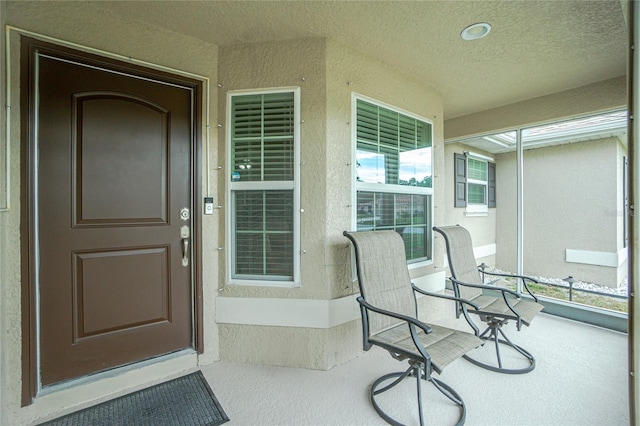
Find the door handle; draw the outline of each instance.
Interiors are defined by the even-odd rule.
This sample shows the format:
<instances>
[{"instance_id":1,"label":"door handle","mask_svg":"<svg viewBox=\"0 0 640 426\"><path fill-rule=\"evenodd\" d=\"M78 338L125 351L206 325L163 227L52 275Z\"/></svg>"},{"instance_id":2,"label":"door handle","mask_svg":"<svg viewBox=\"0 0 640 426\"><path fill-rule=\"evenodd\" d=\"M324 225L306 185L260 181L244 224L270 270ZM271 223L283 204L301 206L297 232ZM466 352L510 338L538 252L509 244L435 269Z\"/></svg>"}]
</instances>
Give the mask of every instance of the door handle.
<instances>
[{"instance_id":1,"label":"door handle","mask_svg":"<svg viewBox=\"0 0 640 426\"><path fill-rule=\"evenodd\" d=\"M182 251L182 266L186 268L189 264L189 240L190 234L188 225L181 227L181 233L182 241L181 239Z\"/></svg>"},{"instance_id":2,"label":"door handle","mask_svg":"<svg viewBox=\"0 0 640 426\"><path fill-rule=\"evenodd\" d=\"M182 241L182 250L183 254L182 259L182 266L188 266L189 262L188 250L189 246L189 242L188 238L183 238Z\"/></svg>"}]
</instances>

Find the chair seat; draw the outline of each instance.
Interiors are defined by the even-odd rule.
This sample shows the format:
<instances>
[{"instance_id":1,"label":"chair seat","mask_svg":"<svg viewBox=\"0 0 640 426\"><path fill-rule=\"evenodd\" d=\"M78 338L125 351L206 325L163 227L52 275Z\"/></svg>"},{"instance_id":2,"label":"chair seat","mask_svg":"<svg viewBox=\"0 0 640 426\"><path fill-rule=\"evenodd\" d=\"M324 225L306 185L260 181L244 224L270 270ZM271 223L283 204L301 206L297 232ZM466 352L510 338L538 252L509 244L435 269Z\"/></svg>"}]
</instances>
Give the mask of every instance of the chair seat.
<instances>
[{"instance_id":1,"label":"chair seat","mask_svg":"<svg viewBox=\"0 0 640 426\"><path fill-rule=\"evenodd\" d=\"M493 314L503 316L507 318L516 319L516 317L506 304L503 298L483 295L479 295L471 300L480 307L479 313ZM525 325L529 326L534 317L545 307L537 302L513 298L509 301L516 311L520 314L522 321Z\"/></svg>"},{"instance_id":2,"label":"chair seat","mask_svg":"<svg viewBox=\"0 0 640 426\"><path fill-rule=\"evenodd\" d=\"M469 351L479 346L484 342L473 334L458 331L447 328L434 325L428 325L432 328L432 333L424 333L421 329L417 329L419 340L430 355L432 364L437 369L441 371L449 364ZM422 355L418 351L414 344L407 324L401 324L371 336L369 340L373 343L376 343L383 347L388 346L403 350L406 354L417 359L422 359Z\"/></svg>"}]
</instances>

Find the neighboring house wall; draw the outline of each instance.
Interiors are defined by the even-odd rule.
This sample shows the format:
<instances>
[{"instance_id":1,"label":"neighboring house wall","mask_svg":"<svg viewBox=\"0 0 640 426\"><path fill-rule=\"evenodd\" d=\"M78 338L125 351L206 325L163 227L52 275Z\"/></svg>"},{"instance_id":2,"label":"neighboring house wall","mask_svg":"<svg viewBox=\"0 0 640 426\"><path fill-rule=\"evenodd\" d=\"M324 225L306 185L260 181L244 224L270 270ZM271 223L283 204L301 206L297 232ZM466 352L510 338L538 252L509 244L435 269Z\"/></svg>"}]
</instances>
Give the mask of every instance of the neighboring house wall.
<instances>
[{"instance_id":1,"label":"neighboring house wall","mask_svg":"<svg viewBox=\"0 0 640 426\"><path fill-rule=\"evenodd\" d=\"M567 144L524 151L524 236L524 274L554 278L564 278L570 275L579 280L614 287L619 284L626 262L618 253L622 250L621 225L617 212L621 209L621 162L622 150L618 137ZM496 266L502 270L516 271L516 162L515 153L496 155L498 173L497 180L500 202L498 206L497 251ZM609 267L592 263L609 263Z\"/></svg>"},{"instance_id":2,"label":"neighboring house wall","mask_svg":"<svg viewBox=\"0 0 640 426\"><path fill-rule=\"evenodd\" d=\"M444 202L445 220L441 223L435 225L460 225L468 229L472 237L476 258L478 264L484 263L488 265L495 265L496 243L496 208L489 208L486 215L477 216L469 215L464 207L454 207L455 180L454 175L454 154L463 154L467 151L471 151L486 156L496 158L491 154L459 143L445 145L445 198ZM496 198L498 207L504 201L498 187Z\"/></svg>"}]
</instances>

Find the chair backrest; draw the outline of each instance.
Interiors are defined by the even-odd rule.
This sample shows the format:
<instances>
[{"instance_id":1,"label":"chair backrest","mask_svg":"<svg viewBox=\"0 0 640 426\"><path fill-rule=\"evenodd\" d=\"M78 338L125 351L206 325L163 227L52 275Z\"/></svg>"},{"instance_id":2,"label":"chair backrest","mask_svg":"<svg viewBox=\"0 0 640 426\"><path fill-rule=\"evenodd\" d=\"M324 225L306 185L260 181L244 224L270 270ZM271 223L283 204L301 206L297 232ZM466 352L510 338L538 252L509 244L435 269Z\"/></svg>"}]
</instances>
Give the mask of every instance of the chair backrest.
<instances>
[{"instance_id":1,"label":"chair backrest","mask_svg":"<svg viewBox=\"0 0 640 426\"><path fill-rule=\"evenodd\" d=\"M477 265L473 250L473 246L471 237L468 231L463 226L454 226L434 227L433 230L443 235L445 242L449 266L452 277L460 281L472 284L482 284L482 280ZM460 297L467 299L472 299L483 293L481 289L463 286L459 286L460 292Z\"/></svg>"},{"instance_id":2,"label":"chair backrest","mask_svg":"<svg viewBox=\"0 0 640 426\"><path fill-rule=\"evenodd\" d=\"M353 243L355 250L357 273L361 296L369 303L378 308L416 318L417 309L406 261L404 242L402 238L395 230L376 231L346 232L343 234ZM369 336L398 324L401 321L385 316L369 313Z\"/></svg>"}]
</instances>

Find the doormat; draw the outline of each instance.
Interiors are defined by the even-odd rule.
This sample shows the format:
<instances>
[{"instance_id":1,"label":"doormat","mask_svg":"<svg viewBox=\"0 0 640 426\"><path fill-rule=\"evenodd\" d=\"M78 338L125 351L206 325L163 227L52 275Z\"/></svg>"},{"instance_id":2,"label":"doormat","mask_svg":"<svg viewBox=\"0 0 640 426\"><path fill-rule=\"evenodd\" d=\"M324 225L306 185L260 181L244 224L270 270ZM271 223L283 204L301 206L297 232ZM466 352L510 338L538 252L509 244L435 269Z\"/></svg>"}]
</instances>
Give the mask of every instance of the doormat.
<instances>
[{"instance_id":1,"label":"doormat","mask_svg":"<svg viewBox=\"0 0 640 426\"><path fill-rule=\"evenodd\" d=\"M215 426L223 424L229 420L200 370L194 373L138 391L62 417L42 424L42 426L118 426L125 425L148 426Z\"/></svg>"}]
</instances>

